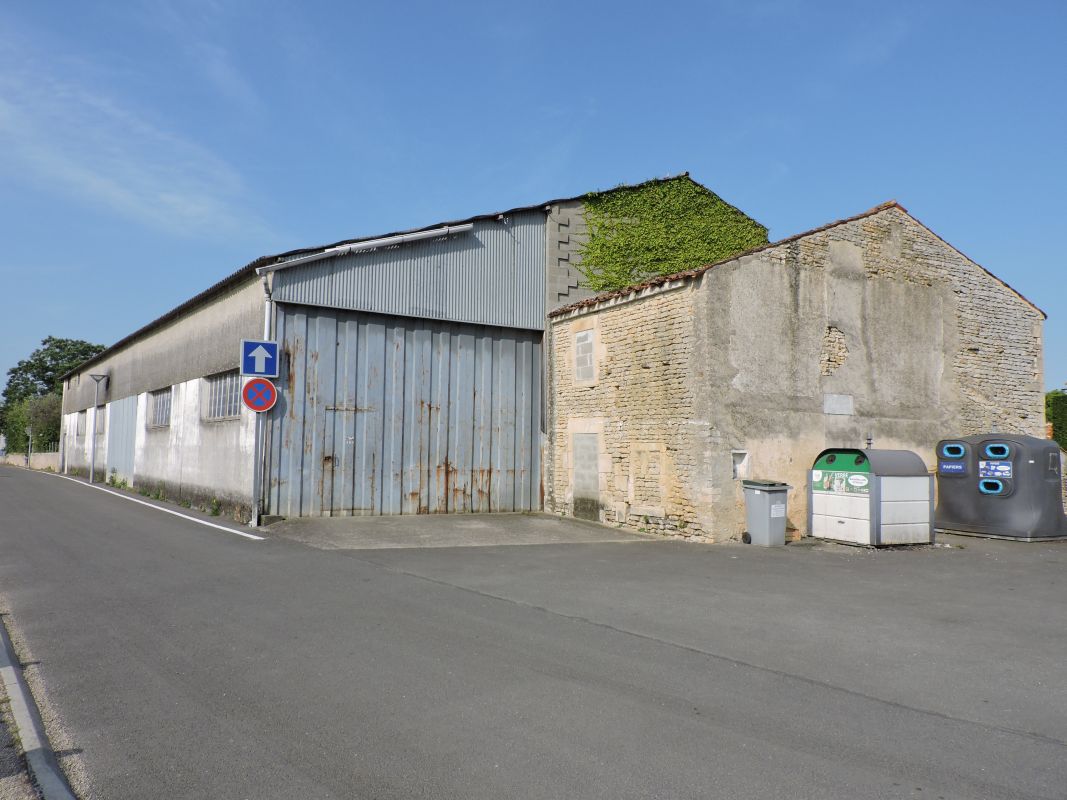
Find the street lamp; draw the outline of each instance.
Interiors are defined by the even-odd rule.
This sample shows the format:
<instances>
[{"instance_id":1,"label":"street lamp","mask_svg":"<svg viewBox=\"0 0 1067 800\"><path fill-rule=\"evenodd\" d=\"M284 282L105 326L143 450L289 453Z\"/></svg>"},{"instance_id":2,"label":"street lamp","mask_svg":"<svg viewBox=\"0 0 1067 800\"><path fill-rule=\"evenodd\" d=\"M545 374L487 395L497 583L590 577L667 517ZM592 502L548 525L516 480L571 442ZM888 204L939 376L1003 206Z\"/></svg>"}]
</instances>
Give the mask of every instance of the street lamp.
<instances>
[{"instance_id":1,"label":"street lamp","mask_svg":"<svg viewBox=\"0 0 1067 800\"><path fill-rule=\"evenodd\" d=\"M99 394L101 382L106 382L108 376L106 374L89 374L95 383L94 396L94 408L91 443L90 448L90 483L94 483L95 473L95 460L97 428L98 422L97 418L99 406Z\"/></svg>"}]
</instances>

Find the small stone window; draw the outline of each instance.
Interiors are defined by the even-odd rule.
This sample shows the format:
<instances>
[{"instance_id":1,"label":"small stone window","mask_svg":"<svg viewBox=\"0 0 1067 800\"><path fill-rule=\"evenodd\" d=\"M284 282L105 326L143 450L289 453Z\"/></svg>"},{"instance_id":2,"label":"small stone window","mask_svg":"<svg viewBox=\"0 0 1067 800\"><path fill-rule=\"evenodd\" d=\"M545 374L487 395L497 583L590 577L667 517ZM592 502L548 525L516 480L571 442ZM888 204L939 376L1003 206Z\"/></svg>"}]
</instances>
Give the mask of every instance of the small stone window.
<instances>
[{"instance_id":1,"label":"small stone window","mask_svg":"<svg viewBox=\"0 0 1067 800\"><path fill-rule=\"evenodd\" d=\"M575 334L575 380L580 383L593 383L596 379L596 368L594 358L594 331L589 329L580 331Z\"/></svg>"},{"instance_id":2,"label":"small stone window","mask_svg":"<svg viewBox=\"0 0 1067 800\"><path fill-rule=\"evenodd\" d=\"M76 436L80 437L85 436L87 411L83 410L83 411L78 412L76 420Z\"/></svg>"},{"instance_id":3,"label":"small stone window","mask_svg":"<svg viewBox=\"0 0 1067 800\"><path fill-rule=\"evenodd\" d=\"M98 437L105 435L107 422L106 406L102 405L96 407L95 414L95 420L94 424L95 428L95 435Z\"/></svg>"},{"instance_id":4,"label":"small stone window","mask_svg":"<svg viewBox=\"0 0 1067 800\"><path fill-rule=\"evenodd\" d=\"M149 393L148 426L152 428L166 427L170 425L172 399L172 387Z\"/></svg>"}]
</instances>

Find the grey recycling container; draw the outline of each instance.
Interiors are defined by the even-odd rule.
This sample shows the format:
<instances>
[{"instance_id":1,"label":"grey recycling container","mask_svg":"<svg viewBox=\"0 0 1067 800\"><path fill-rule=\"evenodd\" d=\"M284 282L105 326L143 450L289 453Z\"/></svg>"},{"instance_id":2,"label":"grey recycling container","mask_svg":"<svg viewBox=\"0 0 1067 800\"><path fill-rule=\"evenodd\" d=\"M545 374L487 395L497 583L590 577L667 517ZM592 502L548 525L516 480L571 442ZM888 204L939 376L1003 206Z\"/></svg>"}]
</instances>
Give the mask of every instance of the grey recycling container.
<instances>
[{"instance_id":1,"label":"grey recycling container","mask_svg":"<svg viewBox=\"0 0 1067 800\"><path fill-rule=\"evenodd\" d=\"M792 487L782 482L762 480L743 480L742 484L744 492L746 509L746 535L745 540L754 545L767 546L783 546L785 542L787 499L787 493Z\"/></svg>"},{"instance_id":2,"label":"grey recycling container","mask_svg":"<svg viewBox=\"0 0 1067 800\"><path fill-rule=\"evenodd\" d=\"M912 451L840 448L832 448L819 454L809 474L808 500L809 516L809 532L813 537L866 546L928 544L933 541L934 519L934 481L921 457Z\"/></svg>"},{"instance_id":3,"label":"grey recycling container","mask_svg":"<svg viewBox=\"0 0 1067 800\"><path fill-rule=\"evenodd\" d=\"M962 534L1030 541L1067 537L1067 516L1064 509L1061 452L1056 442L1029 436L991 433L943 440L936 445L938 500L935 518L936 529Z\"/></svg>"}]
</instances>

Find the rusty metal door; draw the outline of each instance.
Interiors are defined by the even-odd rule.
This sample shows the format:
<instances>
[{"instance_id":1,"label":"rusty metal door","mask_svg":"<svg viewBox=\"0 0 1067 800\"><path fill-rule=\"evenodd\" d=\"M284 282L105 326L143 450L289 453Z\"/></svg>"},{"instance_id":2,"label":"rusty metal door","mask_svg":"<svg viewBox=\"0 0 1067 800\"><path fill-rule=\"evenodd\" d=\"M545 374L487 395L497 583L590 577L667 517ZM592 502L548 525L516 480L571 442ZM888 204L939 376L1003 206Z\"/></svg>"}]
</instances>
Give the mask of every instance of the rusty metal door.
<instances>
[{"instance_id":1,"label":"rusty metal door","mask_svg":"<svg viewBox=\"0 0 1067 800\"><path fill-rule=\"evenodd\" d=\"M474 512L539 510L542 506L541 465L541 332L280 304L277 333L283 349L278 402L268 421L268 472L266 506L269 513L286 516Z\"/></svg>"}]
</instances>

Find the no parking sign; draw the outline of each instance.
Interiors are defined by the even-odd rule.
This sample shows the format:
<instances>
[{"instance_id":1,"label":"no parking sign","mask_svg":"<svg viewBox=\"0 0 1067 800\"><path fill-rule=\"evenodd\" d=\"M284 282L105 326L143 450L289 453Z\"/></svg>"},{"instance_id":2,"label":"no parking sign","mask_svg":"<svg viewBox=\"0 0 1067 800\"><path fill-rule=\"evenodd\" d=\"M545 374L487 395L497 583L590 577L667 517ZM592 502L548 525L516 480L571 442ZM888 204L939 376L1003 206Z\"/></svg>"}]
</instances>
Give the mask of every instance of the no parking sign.
<instances>
[{"instance_id":1,"label":"no parking sign","mask_svg":"<svg viewBox=\"0 0 1067 800\"><path fill-rule=\"evenodd\" d=\"M245 406L256 412L267 412L276 404L278 393L273 382L265 378L254 378L245 384L242 393L242 400Z\"/></svg>"}]
</instances>

